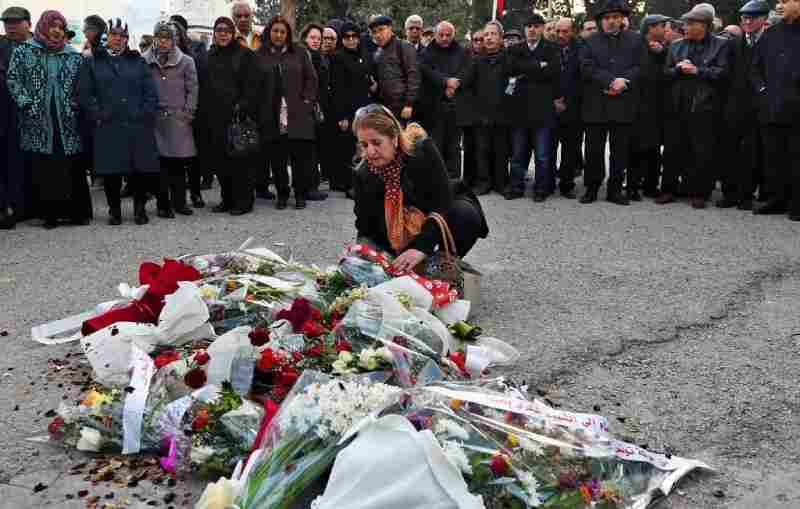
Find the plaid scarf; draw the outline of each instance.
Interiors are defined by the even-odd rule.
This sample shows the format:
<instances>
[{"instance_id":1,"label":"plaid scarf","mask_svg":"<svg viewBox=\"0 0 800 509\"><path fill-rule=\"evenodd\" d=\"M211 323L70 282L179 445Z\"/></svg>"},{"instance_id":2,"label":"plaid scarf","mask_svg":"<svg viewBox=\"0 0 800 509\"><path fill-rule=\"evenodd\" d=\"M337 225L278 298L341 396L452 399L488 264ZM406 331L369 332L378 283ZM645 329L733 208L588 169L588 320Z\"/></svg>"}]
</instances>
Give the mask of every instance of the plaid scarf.
<instances>
[{"instance_id":1,"label":"plaid scarf","mask_svg":"<svg viewBox=\"0 0 800 509\"><path fill-rule=\"evenodd\" d=\"M403 166L402 155L399 151L397 157L387 166L380 168L369 167L369 171L383 180L384 184L384 205L388 239L393 249L397 252L402 251L420 232L426 217L424 213L415 207L405 207L401 181L401 174Z\"/></svg>"}]
</instances>

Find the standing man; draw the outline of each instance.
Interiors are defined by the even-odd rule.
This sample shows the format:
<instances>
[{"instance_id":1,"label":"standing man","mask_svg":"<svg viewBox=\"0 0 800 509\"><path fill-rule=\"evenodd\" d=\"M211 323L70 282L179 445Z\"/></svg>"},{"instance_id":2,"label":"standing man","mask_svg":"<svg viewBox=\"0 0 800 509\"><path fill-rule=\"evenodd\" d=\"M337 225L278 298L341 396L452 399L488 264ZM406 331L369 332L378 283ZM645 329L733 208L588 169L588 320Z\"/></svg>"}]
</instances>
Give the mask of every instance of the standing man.
<instances>
[{"instance_id":1,"label":"standing man","mask_svg":"<svg viewBox=\"0 0 800 509\"><path fill-rule=\"evenodd\" d=\"M712 190L713 178L716 120L721 112L724 88L729 75L729 66L727 42L711 33L714 16L713 10L698 4L682 18L687 22L686 37L673 43L670 47L665 66L665 76L668 84L665 129L664 176L662 182L661 194L655 203L664 204L674 201L679 177L685 175L684 189L688 192L692 208L703 209Z\"/></svg>"},{"instance_id":2,"label":"standing man","mask_svg":"<svg viewBox=\"0 0 800 509\"><path fill-rule=\"evenodd\" d=\"M475 136L475 116L474 95L463 90L457 99L457 121L463 132L463 181L470 187L474 187L477 174L477 166ZM482 30L477 30L471 34L468 54L470 68L472 63L484 53L484 35Z\"/></svg>"},{"instance_id":3,"label":"standing man","mask_svg":"<svg viewBox=\"0 0 800 509\"><path fill-rule=\"evenodd\" d=\"M731 39L729 43L731 59L731 80L728 99L725 109L725 124L722 128L727 137L723 147L725 164L722 177L723 198L716 203L717 207L724 208L737 207L741 210L751 210L754 191L760 180L763 157L762 133L757 121L758 105L751 78L753 58L759 41L764 33L770 8L765 0L751 0L743 6L740 12L743 37Z\"/></svg>"},{"instance_id":4,"label":"standing man","mask_svg":"<svg viewBox=\"0 0 800 509\"><path fill-rule=\"evenodd\" d=\"M628 155L632 125L635 120L639 103L639 84L642 49L641 35L623 29L623 21L631 12L626 0L607 0L606 4L597 12L595 17L602 29L588 38L581 50L581 67L584 84L583 119L586 125L587 148L585 178L586 191L580 203L588 204L596 201L605 176L606 141L610 139L610 157L609 180L607 186L607 200L618 205L628 205L629 201L622 193L622 187L628 163Z\"/></svg>"},{"instance_id":5,"label":"standing man","mask_svg":"<svg viewBox=\"0 0 800 509\"><path fill-rule=\"evenodd\" d=\"M666 24L665 37L666 42L668 45L676 40L681 39L685 36L685 27L683 23L679 20L674 19L670 19Z\"/></svg>"},{"instance_id":6,"label":"standing man","mask_svg":"<svg viewBox=\"0 0 800 509\"><path fill-rule=\"evenodd\" d=\"M598 31L598 26L596 20L592 19L586 19L583 23L581 32L579 37L584 40L588 39L592 35Z\"/></svg>"},{"instance_id":7,"label":"standing man","mask_svg":"<svg viewBox=\"0 0 800 509\"><path fill-rule=\"evenodd\" d=\"M372 17L369 27L373 39L378 47L374 55L374 73L377 83L377 96L380 102L392 111L401 122L406 123L412 119L421 84L421 75L418 64L416 50L411 44L396 37L393 32L393 22L390 17L383 15Z\"/></svg>"},{"instance_id":8,"label":"standing man","mask_svg":"<svg viewBox=\"0 0 800 509\"><path fill-rule=\"evenodd\" d=\"M800 70L800 4L800 0L781 0L783 20L765 32L755 50L752 79L761 107L759 116L764 132L766 160L766 177L769 200L753 212L757 214L775 214L789 211L789 219L800 222Z\"/></svg>"},{"instance_id":9,"label":"standing man","mask_svg":"<svg viewBox=\"0 0 800 509\"><path fill-rule=\"evenodd\" d=\"M561 148L561 158L558 171L559 181L559 188L562 196L569 199L575 199L574 182L577 171L582 159L582 140L583 128L581 118L581 86L579 52L576 36L575 22L570 18L562 17L555 23L556 40L560 50L560 62L561 66L560 81L561 92L555 103L555 109L557 116L553 139L552 163L554 167L559 144Z\"/></svg>"},{"instance_id":10,"label":"standing man","mask_svg":"<svg viewBox=\"0 0 800 509\"><path fill-rule=\"evenodd\" d=\"M29 10L20 7L10 7L1 14L6 36L0 37L0 229L13 229L17 221L29 217L33 212L33 185L26 167L24 155L20 148L17 122L18 112L16 103L12 98L7 87L6 80L8 68L13 51L31 38L31 22Z\"/></svg>"},{"instance_id":11,"label":"standing man","mask_svg":"<svg viewBox=\"0 0 800 509\"><path fill-rule=\"evenodd\" d=\"M461 83L460 77L465 73L470 62L468 55L461 45L455 41L455 26L447 21L443 21L437 25L435 40L421 53L420 66L423 78L422 108L429 112L425 117L430 119L427 127L445 162L451 179L461 179L460 132L457 121L457 108L463 108L460 91Z\"/></svg>"},{"instance_id":12,"label":"standing man","mask_svg":"<svg viewBox=\"0 0 800 509\"><path fill-rule=\"evenodd\" d=\"M423 47L428 47L434 39L435 35L435 27L427 27L423 29L421 42Z\"/></svg>"},{"instance_id":13,"label":"standing man","mask_svg":"<svg viewBox=\"0 0 800 509\"><path fill-rule=\"evenodd\" d=\"M559 80L561 65L558 48L543 37L546 23L541 15L533 13L525 23L526 42L513 49L518 50L530 71L524 75L517 77L510 103L512 149L510 186L504 193L506 200L512 200L524 196L526 176L532 155L535 155L535 172L533 201L542 203L555 190L555 177L551 160L552 156L552 130L555 120L555 100L562 97Z\"/></svg>"},{"instance_id":14,"label":"standing man","mask_svg":"<svg viewBox=\"0 0 800 509\"><path fill-rule=\"evenodd\" d=\"M663 143L663 109L664 97L663 70L667 52L665 33L667 17L657 14L646 16L641 23L640 30L643 40L643 51L641 68L640 103L630 149L630 160L627 184L627 198L631 201L642 201L640 191L644 190L644 195L653 198L658 197L657 190L661 171L661 147Z\"/></svg>"},{"instance_id":15,"label":"standing man","mask_svg":"<svg viewBox=\"0 0 800 509\"><path fill-rule=\"evenodd\" d=\"M255 51L261 47L262 41L262 36L254 31L254 19L252 9L249 3L245 0L236 0L232 6L231 14L237 30L236 38L243 47L249 48Z\"/></svg>"},{"instance_id":16,"label":"standing man","mask_svg":"<svg viewBox=\"0 0 800 509\"><path fill-rule=\"evenodd\" d=\"M422 43L422 34L424 25L423 20L419 15L413 14L406 19L405 24L405 29L406 41L414 47L418 54L426 47Z\"/></svg>"}]
</instances>

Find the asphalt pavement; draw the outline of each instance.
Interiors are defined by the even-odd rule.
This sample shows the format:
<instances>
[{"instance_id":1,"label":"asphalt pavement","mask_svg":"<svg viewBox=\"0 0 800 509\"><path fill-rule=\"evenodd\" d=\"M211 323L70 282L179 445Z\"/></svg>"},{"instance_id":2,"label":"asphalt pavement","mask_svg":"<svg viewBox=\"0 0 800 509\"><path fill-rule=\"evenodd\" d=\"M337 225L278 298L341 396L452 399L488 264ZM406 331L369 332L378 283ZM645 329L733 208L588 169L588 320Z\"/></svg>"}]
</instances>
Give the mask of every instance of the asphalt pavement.
<instances>
[{"instance_id":1,"label":"asphalt pavement","mask_svg":"<svg viewBox=\"0 0 800 509\"><path fill-rule=\"evenodd\" d=\"M623 207L601 201L588 206L556 196L539 205L528 198L509 202L495 194L482 199L492 230L489 239L480 242L467 259L484 272L483 301L476 318L487 333L515 345L523 354L518 364L502 372L526 383L559 408L607 415L617 435L653 450L704 460L717 469L715 474L692 474L660 508L744 508L800 507L800 419L800 354L800 225L782 216L759 216L733 209L693 210L686 202L660 206L648 201ZM252 236L267 242L288 244L297 259L322 265L335 264L345 245L354 238L352 203L336 192L326 202L309 202L309 209L276 211L272 202L259 200L254 213L239 217L211 213L210 206L190 216L168 220L155 217L154 202L149 202L150 225L134 226L130 200L123 205L124 225L108 227L104 197L95 189L95 220L89 227L63 227L47 232L34 221L0 234L0 502L1 508L115 506L138 507L191 505L202 489L198 483L180 482L174 487L145 480L137 486L93 484L87 456L28 439L46 434L49 411L78 398L90 367L80 364L66 377L48 361L70 359L78 349L75 345L48 347L30 341L30 327L70 315L114 298L119 282L135 283L138 264L166 256L226 251ZM211 206L218 201L218 188L204 193Z\"/></svg>"}]
</instances>

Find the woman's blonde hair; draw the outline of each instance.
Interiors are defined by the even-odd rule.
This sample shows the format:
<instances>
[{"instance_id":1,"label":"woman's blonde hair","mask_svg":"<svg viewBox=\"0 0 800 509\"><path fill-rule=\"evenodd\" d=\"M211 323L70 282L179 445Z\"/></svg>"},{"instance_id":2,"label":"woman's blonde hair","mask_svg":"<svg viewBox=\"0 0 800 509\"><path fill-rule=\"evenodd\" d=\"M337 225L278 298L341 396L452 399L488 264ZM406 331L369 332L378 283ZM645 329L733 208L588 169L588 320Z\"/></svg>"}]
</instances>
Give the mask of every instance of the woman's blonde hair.
<instances>
[{"instance_id":1,"label":"woman's blonde hair","mask_svg":"<svg viewBox=\"0 0 800 509\"><path fill-rule=\"evenodd\" d=\"M373 104L357 110L353 124L353 133L357 136L358 130L365 128L373 129L382 135L392 138L398 138L398 146L402 153L408 156L413 154L418 143L428 136L423 127L417 123L412 122L404 128L390 110L382 105Z\"/></svg>"}]
</instances>

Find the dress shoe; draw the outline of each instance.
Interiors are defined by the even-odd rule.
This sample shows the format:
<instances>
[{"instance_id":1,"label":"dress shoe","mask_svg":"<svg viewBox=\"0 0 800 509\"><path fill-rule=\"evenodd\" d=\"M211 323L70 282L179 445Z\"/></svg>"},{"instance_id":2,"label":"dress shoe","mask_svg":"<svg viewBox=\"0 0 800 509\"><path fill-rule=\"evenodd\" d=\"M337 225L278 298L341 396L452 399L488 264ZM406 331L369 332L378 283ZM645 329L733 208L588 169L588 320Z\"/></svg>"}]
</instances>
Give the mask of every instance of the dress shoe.
<instances>
[{"instance_id":1,"label":"dress shoe","mask_svg":"<svg viewBox=\"0 0 800 509\"><path fill-rule=\"evenodd\" d=\"M643 191L643 196L647 198L654 199L658 197L660 192L656 189L647 189Z\"/></svg>"},{"instance_id":2,"label":"dress shoe","mask_svg":"<svg viewBox=\"0 0 800 509\"><path fill-rule=\"evenodd\" d=\"M575 191L573 190L575 189L571 189L567 190L564 190L560 192L561 196L567 199L576 199L577 196Z\"/></svg>"},{"instance_id":3,"label":"dress shoe","mask_svg":"<svg viewBox=\"0 0 800 509\"><path fill-rule=\"evenodd\" d=\"M655 203L661 205L663 205L675 202L675 196L671 193L663 193L655 199Z\"/></svg>"},{"instance_id":4,"label":"dress shoe","mask_svg":"<svg viewBox=\"0 0 800 509\"><path fill-rule=\"evenodd\" d=\"M580 204L588 204L592 203L596 201L598 196L597 190L591 189L587 189L584 194L580 199Z\"/></svg>"},{"instance_id":5,"label":"dress shoe","mask_svg":"<svg viewBox=\"0 0 800 509\"><path fill-rule=\"evenodd\" d=\"M149 219L146 213L145 205L135 205L134 212L134 220L136 225L143 225L149 223Z\"/></svg>"},{"instance_id":6,"label":"dress shoe","mask_svg":"<svg viewBox=\"0 0 800 509\"><path fill-rule=\"evenodd\" d=\"M306 208L307 206L306 198L299 197L297 198L296 199L296 204L295 208L298 210L302 210Z\"/></svg>"},{"instance_id":7,"label":"dress shoe","mask_svg":"<svg viewBox=\"0 0 800 509\"><path fill-rule=\"evenodd\" d=\"M157 212L157 216L161 218L172 219L170 218L175 218L175 216L172 210L168 209L159 209Z\"/></svg>"},{"instance_id":8,"label":"dress shoe","mask_svg":"<svg viewBox=\"0 0 800 509\"><path fill-rule=\"evenodd\" d=\"M241 209L233 209L230 211L230 215L233 216L241 216L246 214L252 212L252 208L243 208Z\"/></svg>"},{"instance_id":9,"label":"dress shoe","mask_svg":"<svg viewBox=\"0 0 800 509\"><path fill-rule=\"evenodd\" d=\"M606 201L619 205L626 206L630 204L629 199L621 192L617 192L615 193L607 195Z\"/></svg>"},{"instance_id":10,"label":"dress shoe","mask_svg":"<svg viewBox=\"0 0 800 509\"><path fill-rule=\"evenodd\" d=\"M491 190L491 185L487 184L479 184L479 185L475 187L474 192L477 196L482 196L490 194Z\"/></svg>"},{"instance_id":11,"label":"dress shoe","mask_svg":"<svg viewBox=\"0 0 800 509\"><path fill-rule=\"evenodd\" d=\"M548 195L546 193L540 192L534 192L533 197L533 201L537 203L540 203L546 201Z\"/></svg>"},{"instance_id":12,"label":"dress shoe","mask_svg":"<svg viewBox=\"0 0 800 509\"><path fill-rule=\"evenodd\" d=\"M194 208L203 208L205 207L205 203L203 199L201 194L192 194L191 197L191 201Z\"/></svg>"},{"instance_id":13,"label":"dress shoe","mask_svg":"<svg viewBox=\"0 0 800 509\"><path fill-rule=\"evenodd\" d=\"M748 211L752 210L753 206L753 204L752 200L743 200L737 206L738 210Z\"/></svg>"},{"instance_id":14,"label":"dress shoe","mask_svg":"<svg viewBox=\"0 0 800 509\"><path fill-rule=\"evenodd\" d=\"M640 202L643 200L642 196L638 190L628 190L627 193L627 199L632 202Z\"/></svg>"},{"instance_id":15,"label":"dress shoe","mask_svg":"<svg viewBox=\"0 0 800 509\"><path fill-rule=\"evenodd\" d=\"M215 213L226 213L231 211L231 207L224 203L220 203L212 208L212 212Z\"/></svg>"},{"instance_id":16,"label":"dress shoe","mask_svg":"<svg viewBox=\"0 0 800 509\"><path fill-rule=\"evenodd\" d=\"M288 198L284 197L279 197L276 202L276 209L279 210L284 210L287 208L288 204Z\"/></svg>"},{"instance_id":17,"label":"dress shoe","mask_svg":"<svg viewBox=\"0 0 800 509\"><path fill-rule=\"evenodd\" d=\"M780 200L771 199L762 205L753 209L753 213L757 215L777 214L781 214L786 212L786 205L784 201Z\"/></svg>"},{"instance_id":18,"label":"dress shoe","mask_svg":"<svg viewBox=\"0 0 800 509\"><path fill-rule=\"evenodd\" d=\"M328 194L324 192L317 190L313 190L305 193L305 200L312 201L322 201L328 199Z\"/></svg>"},{"instance_id":19,"label":"dress shoe","mask_svg":"<svg viewBox=\"0 0 800 509\"><path fill-rule=\"evenodd\" d=\"M504 196L505 200L513 200L521 198L525 195L522 191L518 191L510 190L511 189L504 191Z\"/></svg>"},{"instance_id":20,"label":"dress shoe","mask_svg":"<svg viewBox=\"0 0 800 509\"><path fill-rule=\"evenodd\" d=\"M270 191L268 189L264 190L258 191L256 193L256 197L262 199L268 200L272 200L276 198L275 194Z\"/></svg>"},{"instance_id":21,"label":"dress shoe","mask_svg":"<svg viewBox=\"0 0 800 509\"><path fill-rule=\"evenodd\" d=\"M793 212L789 214L788 217L791 221L800 221L800 212Z\"/></svg>"},{"instance_id":22,"label":"dress shoe","mask_svg":"<svg viewBox=\"0 0 800 509\"><path fill-rule=\"evenodd\" d=\"M190 216L193 215L193 210L184 205L183 207L176 207L175 209L175 213L186 216Z\"/></svg>"},{"instance_id":23,"label":"dress shoe","mask_svg":"<svg viewBox=\"0 0 800 509\"><path fill-rule=\"evenodd\" d=\"M5 230L10 230L15 228L16 223L16 219L14 215L10 214L0 213L0 229Z\"/></svg>"},{"instance_id":24,"label":"dress shoe","mask_svg":"<svg viewBox=\"0 0 800 509\"><path fill-rule=\"evenodd\" d=\"M702 196L695 196L690 199L691 207L695 209L705 209L706 207L706 199Z\"/></svg>"},{"instance_id":25,"label":"dress shoe","mask_svg":"<svg viewBox=\"0 0 800 509\"><path fill-rule=\"evenodd\" d=\"M724 209L737 207L740 203L738 201L728 198L724 198L719 200L715 203L715 207Z\"/></svg>"},{"instance_id":26,"label":"dress shoe","mask_svg":"<svg viewBox=\"0 0 800 509\"><path fill-rule=\"evenodd\" d=\"M122 224L121 212L117 210L118 211L114 211L110 212L110 215L108 220L108 224L112 226L117 226Z\"/></svg>"}]
</instances>

